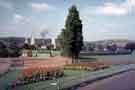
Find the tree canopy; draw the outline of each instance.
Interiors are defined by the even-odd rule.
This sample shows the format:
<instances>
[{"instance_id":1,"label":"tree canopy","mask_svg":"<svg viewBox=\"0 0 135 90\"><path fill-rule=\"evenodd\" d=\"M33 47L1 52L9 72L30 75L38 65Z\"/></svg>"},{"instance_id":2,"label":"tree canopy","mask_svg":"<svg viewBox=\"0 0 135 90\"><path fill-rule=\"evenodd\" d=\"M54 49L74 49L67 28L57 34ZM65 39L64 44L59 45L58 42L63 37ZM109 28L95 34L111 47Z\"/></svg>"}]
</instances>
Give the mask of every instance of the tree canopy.
<instances>
[{"instance_id":1,"label":"tree canopy","mask_svg":"<svg viewBox=\"0 0 135 90\"><path fill-rule=\"evenodd\" d=\"M73 59L73 62L77 62L77 60L79 56L79 54L82 48L83 44L82 28L82 22L79 16L79 13L75 5L71 6L69 9L69 13L65 22L65 27L66 28L62 29L62 31L59 37L61 40L60 44L61 42L62 51L62 55L70 57Z\"/></svg>"},{"instance_id":2,"label":"tree canopy","mask_svg":"<svg viewBox=\"0 0 135 90\"><path fill-rule=\"evenodd\" d=\"M135 43L134 42L130 42L126 44L125 49L127 49L133 51L135 50Z\"/></svg>"},{"instance_id":3,"label":"tree canopy","mask_svg":"<svg viewBox=\"0 0 135 90\"><path fill-rule=\"evenodd\" d=\"M8 52L6 44L4 42L0 41L0 57L7 57L8 56Z\"/></svg>"},{"instance_id":4,"label":"tree canopy","mask_svg":"<svg viewBox=\"0 0 135 90\"><path fill-rule=\"evenodd\" d=\"M17 43L16 42L12 42L8 45L6 42L2 41L0 41L0 57L19 57L21 54L21 49Z\"/></svg>"}]
</instances>

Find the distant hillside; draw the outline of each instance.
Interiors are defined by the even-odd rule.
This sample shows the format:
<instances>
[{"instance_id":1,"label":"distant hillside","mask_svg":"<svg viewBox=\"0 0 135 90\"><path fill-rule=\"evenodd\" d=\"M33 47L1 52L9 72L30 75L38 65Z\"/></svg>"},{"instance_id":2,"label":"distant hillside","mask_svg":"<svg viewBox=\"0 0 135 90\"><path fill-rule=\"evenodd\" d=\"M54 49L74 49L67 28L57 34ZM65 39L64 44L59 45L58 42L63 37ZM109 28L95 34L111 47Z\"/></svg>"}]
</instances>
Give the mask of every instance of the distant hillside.
<instances>
[{"instance_id":1,"label":"distant hillside","mask_svg":"<svg viewBox=\"0 0 135 90\"><path fill-rule=\"evenodd\" d=\"M99 43L112 42L117 42L115 43L119 42L120 43L121 42L122 43L135 42L135 40L131 40L123 39L113 39L111 40L110 38L109 40L105 40L93 41L83 41L86 43Z\"/></svg>"},{"instance_id":2,"label":"distant hillside","mask_svg":"<svg viewBox=\"0 0 135 90\"><path fill-rule=\"evenodd\" d=\"M26 39L25 37L0 37L0 41L2 41L6 43L8 45L10 45L10 43L16 42L18 42L16 43L20 45L25 43L25 39ZM40 45L48 45L46 44L51 43L51 39L47 39L35 38L35 44ZM32 39L28 38L27 39L28 39L28 43L30 43L30 40Z\"/></svg>"},{"instance_id":3,"label":"distant hillside","mask_svg":"<svg viewBox=\"0 0 135 90\"><path fill-rule=\"evenodd\" d=\"M92 43L95 44L100 44L105 45L110 43L114 43L118 45L119 46L126 46L124 45L130 42L134 42L135 44L135 41L133 40L119 39L113 39L111 40L106 40L92 41L85 41L84 44Z\"/></svg>"}]
</instances>

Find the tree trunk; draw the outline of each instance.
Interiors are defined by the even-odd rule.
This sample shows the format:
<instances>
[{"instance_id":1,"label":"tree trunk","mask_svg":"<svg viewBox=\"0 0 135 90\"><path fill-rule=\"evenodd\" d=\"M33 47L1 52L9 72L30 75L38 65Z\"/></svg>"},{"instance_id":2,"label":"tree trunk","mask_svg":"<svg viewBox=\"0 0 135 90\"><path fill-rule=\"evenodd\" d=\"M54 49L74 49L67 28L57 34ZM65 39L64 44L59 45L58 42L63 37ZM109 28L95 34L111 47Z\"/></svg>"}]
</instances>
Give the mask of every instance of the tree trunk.
<instances>
[{"instance_id":1,"label":"tree trunk","mask_svg":"<svg viewBox=\"0 0 135 90\"><path fill-rule=\"evenodd\" d=\"M50 53L50 57L52 57L52 50L50 48L50 52L48 53Z\"/></svg>"},{"instance_id":2,"label":"tree trunk","mask_svg":"<svg viewBox=\"0 0 135 90\"><path fill-rule=\"evenodd\" d=\"M75 64L76 63L76 59L75 56L72 56L72 63Z\"/></svg>"}]
</instances>

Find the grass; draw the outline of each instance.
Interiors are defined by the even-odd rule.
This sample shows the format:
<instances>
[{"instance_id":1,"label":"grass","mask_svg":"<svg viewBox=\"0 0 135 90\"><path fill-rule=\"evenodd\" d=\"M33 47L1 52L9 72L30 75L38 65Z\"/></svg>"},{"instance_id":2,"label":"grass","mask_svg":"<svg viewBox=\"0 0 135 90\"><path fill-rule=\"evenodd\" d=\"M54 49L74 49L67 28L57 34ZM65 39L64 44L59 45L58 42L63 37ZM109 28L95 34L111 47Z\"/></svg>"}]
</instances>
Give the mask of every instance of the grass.
<instances>
[{"instance_id":1,"label":"grass","mask_svg":"<svg viewBox=\"0 0 135 90\"><path fill-rule=\"evenodd\" d=\"M75 70L77 71L69 70L65 70L65 76L61 78L54 80L43 81L36 83L29 84L27 85L19 86L15 89L18 90L57 90L57 86L59 85L55 86L53 85L52 87L51 83L55 83L59 81L57 80L59 80L62 86L59 87L61 87L65 85L66 84L71 84L75 82L80 80L82 76L81 77L82 73L84 75L91 73L92 72L85 71L81 71L77 70L79 71ZM13 70L15 71L11 71L4 75L5 76L0 77L0 90L10 90L8 87L9 84L16 79L16 77L19 73L21 71L17 70ZM99 57L97 56L82 56L78 58L82 61L89 61L98 60ZM110 71L105 71L108 72ZM98 75L100 75L99 73ZM74 80L75 79L77 80Z\"/></svg>"},{"instance_id":2,"label":"grass","mask_svg":"<svg viewBox=\"0 0 135 90\"><path fill-rule=\"evenodd\" d=\"M57 90L57 86L51 85L51 83L56 83L59 81L57 80L62 81L60 82L58 83L61 83L60 85L61 85L63 84L61 82L65 82L63 83L67 82L72 81L68 79L71 78L75 78L80 76L82 72L83 73L86 73L86 71L82 71L76 70L77 71L69 70L65 70L64 73L65 74L64 77L58 79L52 80L43 81L36 83L29 84L27 85L19 86L18 85L17 90Z\"/></svg>"},{"instance_id":3,"label":"grass","mask_svg":"<svg viewBox=\"0 0 135 90\"><path fill-rule=\"evenodd\" d=\"M14 81L19 73L19 70L13 70L15 71L10 71L4 75L0 77L0 90L9 90L8 87L9 89L9 85L10 85L12 81Z\"/></svg>"},{"instance_id":4,"label":"grass","mask_svg":"<svg viewBox=\"0 0 135 90\"><path fill-rule=\"evenodd\" d=\"M44 58L50 57L50 51L48 50L40 50L42 51L38 51L37 56L38 57L46 57ZM55 56L59 56L60 55L60 51L52 51L52 55ZM33 55L36 55L36 52L35 54L33 50Z\"/></svg>"},{"instance_id":5,"label":"grass","mask_svg":"<svg viewBox=\"0 0 135 90\"><path fill-rule=\"evenodd\" d=\"M101 74L103 75L109 73L113 73L111 72L116 71L120 69L120 68L124 68L123 66L113 66L115 67L111 67L107 69L103 70L96 71L92 72L88 71L72 70L66 70L64 71L65 75L62 77L57 79L51 80L43 81L36 83L26 84L28 85L17 86L16 90L58 90L57 88L59 87L57 86L62 87L69 86L74 84L77 83L82 82L82 80L88 80L89 77L96 77L101 75ZM8 87L8 86L10 83L11 81L12 83L13 79L14 81L19 72L18 70L14 71L8 73L2 77L0 79L0 90L11 90ZM53 83L57 83L57 85L50 85ZM124 67L126 68L128 67Z\"/></svg>"},{"instance_id":6,"label":"grass","mask_svg":"<svg viewBox=\"0 0 135 90\"><path fill-rule=\"evenodd\" d=\"M89 61L93 61L97 60L97 57L93 56L94 57L90 56L81 56L80 55L79 60L85 62Z\"/></svg>"},{"instance_id":7,"label":"grass","mask_svg":"<svg viewBox=\"0 0 135 90\"><path fill-rule=\"evenodd\" d=\"M27 85L17 86L16 90L56 90L56 87L58 86L52 86L51 83L55 83L59 80L63 82L67 82L67 83L71 81L72 77L73 78L81 77L79 76L83 73L87 73L87 71L83 71L75 70L77 71L69 70L65 70L64 73L65 75L61 78L53 80L42 81L37 83L32 83ZM11 71L4 75L5 76L0 77L0 90L10 90L9 86L11 83L11 82L15 80L20 71L18 70L13 70L15 71Z\"/></svg>"}]
</instances>

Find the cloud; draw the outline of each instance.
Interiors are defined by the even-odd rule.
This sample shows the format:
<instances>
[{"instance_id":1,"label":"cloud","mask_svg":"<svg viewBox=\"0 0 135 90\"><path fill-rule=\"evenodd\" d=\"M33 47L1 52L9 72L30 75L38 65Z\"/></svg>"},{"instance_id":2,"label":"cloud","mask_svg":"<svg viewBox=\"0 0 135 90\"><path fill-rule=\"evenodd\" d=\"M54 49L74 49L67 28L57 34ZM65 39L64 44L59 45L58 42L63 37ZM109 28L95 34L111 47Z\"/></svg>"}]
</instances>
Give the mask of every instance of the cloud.
<instances>
[{"instance_id":1,"label":"cloud","mask_svg":"<svg viewBox=\"0 0 135 90\"><path fill-rule=\"evenodd\" d=\"M11 36L15 36L17 34L18 37L19 35L22 36L27 37L31 36L32 33L35 37L40 37L49 38L54 37L54 32L52 31L57 29L52 27L45 25L47 24L42 25L38 23L36 23L33 19L33 17L24 16L20 14L16 13L13 18L14 24L10 25L7 25L3 26L3 30L5 31L2 32L3 34L8 31L9 32L11 33L8 33L13 35ZM41 35L41 33L43 34L45 35ZM45 33L46 32L48 33Z\"/></svg>"},{"instance_id":2,"label":"cloud","mask_svg":"<svg viewBox=\"0 0 135 90\"><path fill-rule=\"evenodd\" d=\"M48 10L50 8L48 4L46 3L31 3L30 5L33 11L34 10L40 12L44 12Z\"/></svg>"},{"instance_id":3,"label":"cloud","mask_svg":"<svg viewBox=\"0 0 135 90\"><path fill-rule=\"evenodd\" d=\"M14 17L14 21L17 23L23 20L24 19L23 16L19 15L20 14L15 14Z\"/></svg>"},{"instance_id":4,"label":"cloud","mask_svg":"<svg viewBox=\"0 0 135 90\"><path fill-rule=\"evenodd\" d=\"M36 33L40 30L38 25L33 21L32 17L24 16L20 14L17 13L13 15L13 19L14 23L11 23L13 24L6 26L9 27L13 27L11 29L9 28L5 30L9 31L13 31L11 32L10 33L14 36L18 35L17 36L21 35L19 36L29 37L33 32L35 36L36 34L36 37L38 33Z\"/></svg>"},{"instance_id":5,"label":"cloud","mask_svg":"<svg viewBox=\"0 0 135 90\"><path fill-rule=\"evenodd\" d=\"M100 6L96 8L96 13L107 15L126 15L128 12L127 8L117 5L113 3L106 3L102 6Z\"/></svg>"},{"instance_id":6,"label":"cloud","mask_svg":"<svg viewBox=\"0 0 135 90\"><path fill-rule=\"evenodd\" d=\"M14 19L15 23L18 23L22 24L26 23L30 21L30 17L23 16L19 14L14 14Z\"/></svg>"},{"instance_id":7,"label":"cloud","mask_svg":"<svg viewBox=\"0 0 135 90\"><path fill-rule=\"evenodd\" d=\"M82 11L83 14L86 15L98 14L112 16L119 16L126 15L130 13L134 13L135 11L135 0L127 0L123 2L122 2L118 4L119 3L110 2L106 2L102 5L94 6L90 7L92 6L88 7L85 7Z\"/></svg>"}]
</instances>

